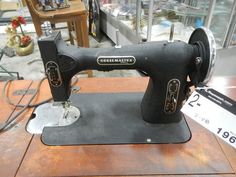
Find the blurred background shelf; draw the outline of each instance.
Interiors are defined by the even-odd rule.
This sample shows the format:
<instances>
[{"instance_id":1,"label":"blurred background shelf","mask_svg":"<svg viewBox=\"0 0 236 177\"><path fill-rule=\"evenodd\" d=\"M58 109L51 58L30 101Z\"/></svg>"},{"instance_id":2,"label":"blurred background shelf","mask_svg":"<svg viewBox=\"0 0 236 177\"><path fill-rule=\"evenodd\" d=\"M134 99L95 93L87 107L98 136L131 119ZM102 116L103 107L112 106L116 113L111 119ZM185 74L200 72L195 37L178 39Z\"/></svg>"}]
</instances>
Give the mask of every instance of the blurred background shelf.
<instances>
[{"instance_id":1,"label":"blurred background shelf","mask_svg":"<svg viewBox=\"0 0 236 177\"><path fill-rule=\"evenodd\" d=\"M175 24L175 30L174 39L179 40L187 41L190 35L195 28L203 26L210 28L216 38L217 48L230 47L234 46L236 42L235 41L236 36L235 31L236 18L235 12L236 0L163 0L97 0L100 6L101 12L101 20L103 25L101 25L102 30L115 42L114 35L110 35L114 29L119 29L124 38L124 41L128 40L127 44L145 41L149 41L168 40L171 24ZM103 26L105 23L105 29ZM112 29L109 29L111 25Z\"/></svg>"}]
</instances>

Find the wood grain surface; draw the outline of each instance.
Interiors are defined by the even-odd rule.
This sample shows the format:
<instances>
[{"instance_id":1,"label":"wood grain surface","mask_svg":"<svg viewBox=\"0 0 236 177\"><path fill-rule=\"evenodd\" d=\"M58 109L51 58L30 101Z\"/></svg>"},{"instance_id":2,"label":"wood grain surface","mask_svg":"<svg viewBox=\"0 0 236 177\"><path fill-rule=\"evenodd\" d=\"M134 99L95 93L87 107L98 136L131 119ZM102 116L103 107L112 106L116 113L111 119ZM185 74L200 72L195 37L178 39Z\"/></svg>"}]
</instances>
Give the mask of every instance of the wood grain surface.
<instances>
[{"instance_id":1,"label":"wood grain surface","mask_svg":"<svg viewBox=\"0 0 236 177\"><path fill-rule=\"evenodd\" d=\"M0 141L0 153L5 155L4 159L0 156L1 162L8 160L2 168L0 165L0 176L32 176L102 176L107 175L126 176L130 175L137 176L166 176L170 177L181 176L185 176L194 177L199 176L208 177L206 176L217 177L222 176L227 177L231 177L235 176L235 158L236 154L234 149L223 143L219 140L211 133L197 124L192 119L187 118L192 134L192 139L188 142L184 144L134 145L98 145L76 146L47 146L42 143L39 135L31 135L26 132L24 127L32 112L32 108L28 112L23 115L24 119L18 123L19 127L15 130L13 128L8 136L4 132L6 140L1 134ZM90 78L80 79L77 85L81 87L80 93L129 92L136 92L145 91L148 80L148 78ZM44 82L39 95L35 101L39 101L49 97L50 95L48 84ZM227 92L228 96L235 97L236 93L236 89L233 91ZM230 78L227 80L233 80L227 84L234 84L235 78ZM30 98L25 97L22 102ZM34 82L31 88L36 87ZM216 84L213 81L211 85ZM10 142L6 139L11 139ZM8 148L11 151L8 153ZM22 81L23 83L29 81ZM17 129L19 131L14 133Z\"/></svg>"},{"instance_id":2,"label":"wood grain surface","mask_svg":"<svg viewBox=\"0 0 236 177\"><path fill-rule=\"evenodd\" d=\"M183 144L155 145L107 145L73 146L46 146L42 144L38 135L34 137L23 162L19 171L18 176L23 176L34 173L37 176L49 176L53 175L58 176L73 176L96 175L141 175L164 174L212 174L233 174L234 172L219 145L214 135L197 125L193 121L189 120L193 136L190 142ZM148 79L146 78L102 78L93 78L91 79L80 79L78 84L81 88L80 92L88 93L115 92L134 92L145 91Z\"/></svg>"},{"instance_id":3,"label":"wood grain surface","mask_svg":"<svg viewBox=\"0 0 236 177\"><path fill-rule=\"evenodd\" d=\"M15 176L19 168L31 140L33 136L25 131L25 127L32 113L33 109L28 109L17 119L17 123L13 127L6 131L0 134L0 176L6 177ZM14 92L24 89L26 90L31 89L36 89L37 85L38 85L38 81L34 82L30 81L13 81L8 90L8 94L10 99L15 103L23 104L27 104L32 95L15 95ZM15 107L8 104L2 99L2 95L1 93L0 105L1 103L0 116L1 123L5 122L6 118L8 118L10 114L14 114L18 112L21 108L14 109ZM37 98L37 101L43 100L51 96L49 94L40 92L37 97L32 103L35 103ZM48 83L45 81L42 86L44 88L48 87ZM2 90L4 83L0 83L0 89Z\"/></svg>"},{"instance_id":4,"label":"wood grain surface","mask_svg":"<svg viewBox=\"0 0 236 177\"><path fill-rule=\"evenodd\" d=\"M58 9L54 11L42 11L39 7L37 10L39 11L37 11L40 18L44 18L46 19L51 18L55 18L64 16L64 18L70 18L72 16L84 14L88 13L85 7L84 3L79 0L75 0L77 1L71 1L69 2L70 6L69 8L59 9Z\"/></svg>"},{"instance_id":5,"label":"wood grain surface","mask_svg":"<svg viewBox=\"0 0 236 177\"><path fill-rule=\"evenodd\" d=\"M235 101L236 101L236 77L214 77L209 83L208 85L214 89L220 92L220 93L224 94L229 97Z\"/></svg>"},{"instance_id":6,"label":"wood grain surface","mask_svg":"<svg viewBox=\"0 0 236 177\"><path fill-rule=\"evenodd\" d=\"M12 128L5 132L0 133L0 176L4 176L6 177L15 175L18 169L22 159L23 158L32 135L26 133L24 128L25 126L26 118ZM20 89L28 89L30 85L30 81L14 81L11 85L8 92L10 99L16 103L23 103L26 101L25 100L22 95L13 96L13 92ZM0 112L0 119L1 123L4 123L7 119L8 121L9 116L20 110L18 109L15 110L15 106L11 106L3 100L2 95L1 93L0 98L0 105L1 103ZM3 87L4 83L1 83L0 86L1 92ZM19 117L18 121L23 118ZM29 116L31 115L21 115L24 116Z\"/></svg>"}]
</instances>

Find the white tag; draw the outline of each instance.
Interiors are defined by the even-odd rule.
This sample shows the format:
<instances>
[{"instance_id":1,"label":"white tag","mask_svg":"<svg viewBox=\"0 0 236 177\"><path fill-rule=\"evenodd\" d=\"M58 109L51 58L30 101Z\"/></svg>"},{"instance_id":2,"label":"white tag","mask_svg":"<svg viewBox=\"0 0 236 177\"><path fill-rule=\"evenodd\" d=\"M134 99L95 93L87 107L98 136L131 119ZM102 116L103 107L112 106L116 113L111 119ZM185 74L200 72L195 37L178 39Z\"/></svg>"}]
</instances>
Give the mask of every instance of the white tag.
<instances>
[{"instance_id":1,"label":"white tag","mask_svg":"<svg viewBox=\"0 0 236 177\"><path fill-rule=\"evenodd\" d=\"M236 148L236 102L227 97L212 89L202 90L193 92L193 93L184 105L181 110L185 114L197 122L204 127L212 132L232 146Z\"/></svg>"}]
</instances>

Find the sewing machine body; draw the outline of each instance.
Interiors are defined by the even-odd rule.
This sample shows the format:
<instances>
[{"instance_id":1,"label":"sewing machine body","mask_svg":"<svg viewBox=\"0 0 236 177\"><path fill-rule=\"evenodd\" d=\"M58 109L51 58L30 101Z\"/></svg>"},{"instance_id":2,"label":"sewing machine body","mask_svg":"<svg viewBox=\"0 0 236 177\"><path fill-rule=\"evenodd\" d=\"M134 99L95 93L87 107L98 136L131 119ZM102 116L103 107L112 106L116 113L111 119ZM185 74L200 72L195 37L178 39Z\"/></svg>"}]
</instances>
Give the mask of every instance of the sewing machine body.
<instances>
[{"instance_id":1,"label":"sewing machine body","mask_svg":"<svg viewBox=\"0 0 236 177\"><path fill-rule=\"evenodd\" d=\"M199 32L192 36L190 40L192 44L188 44L181 41L175 41L171 42L165 41L144 43L135 45L124 46L119 48L78 48L74 46L68 45L62 40L60 33L55 33L49 37L39 40L39 46L45 69L50 85L51 91L54 101L68 101L71 91L70 87L71 78L77 73L84 70L91 70L108 71L116 69L134 69L141 70L147 73L150 77L147 89L142 100L141 107L143 119L148 122L153 123L169 123L181 121L180 111L183 100L185 100L190 85L187 80L187 77L194 78L196 83L203 82L208 76L213 62L210 57L210 45L207 41L209 38L203 29L200 29L200 35L204 40L197 41L199 38ZM197 62L199 58L201 62Z\"/></svg>"}]
</instances>

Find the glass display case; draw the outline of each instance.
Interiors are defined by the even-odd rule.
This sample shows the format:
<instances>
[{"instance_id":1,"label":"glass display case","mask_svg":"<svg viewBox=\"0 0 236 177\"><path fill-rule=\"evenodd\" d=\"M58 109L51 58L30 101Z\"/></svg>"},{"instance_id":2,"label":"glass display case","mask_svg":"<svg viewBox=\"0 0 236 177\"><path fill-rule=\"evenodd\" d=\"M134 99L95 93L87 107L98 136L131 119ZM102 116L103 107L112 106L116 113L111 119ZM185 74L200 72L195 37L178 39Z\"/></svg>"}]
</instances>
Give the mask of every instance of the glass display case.
<instances>
[{"instance_id":1,"label":"glass display case","mask_svg":"<svg viewBox=\"0 0 236 177\"><path fill-rule=\"evenodd\" d=\"M200 27L204 25L208 13L209 2L204 0L190 0L180 1L182 0L177 1L171 0L173 1L167 0L151 0L147 1L143 1L145 5L143 6L144 12L141 18L151 21L147 23L148 25L144 22L144 24L141 28L141 33L142 37L147 36L147 39L152 41L163 40L168 40L169 38L171 25L174 24L174 39L177 40L188 41L189 37L192 32L196 27ZM149 7L149 13L145 12L145 7ZM149 18L151 14L150 13L150 9L152 14L152 20Z\"/></svg>"},{"instance_id":2,"label":"glass display case","mask_svg":"<svg viewBox=\"0 0 236 177\"><path fill-rule=\"evenodd\" d=\"M135 25L136 21L136 17L140 12L141 11L136 9L138 4L139 0L100 0L101 20L101 27L104 32L108 35L110 39L117 43L117 36L116 31L119 30L119 41L121 45L128 44L139 43L141 40L140 36L136 34L136 30Z\"/></svg>"},{"instance_id":3,"label":"glass display case","mask_svg":"<svg viewBox=\"0 0 236 177\"><path fill-rule=\"evenodd\" d=\"M207 27L212 31L215 38L216 42L218 45L218 46L222 46L226 47L227 37L229 35L229 31L232 25L234 25L233 22L233 17L235 10L236 1L234 0L213 0L214 4L212 15L210 23Z\"/></svg>"},{"instance_id":4,"label":"glass display case","mask_svg":"<svg viewBox=\"0 0 236 177\"><path fill-rule=\"evenodd\" d=\"M136 43L148 40L152 41L163 40L168 40L170 32L170 28L173 23L175 27L174 34L174 39L177 39L187 41L194 28L204 25L208 10L209 2L204 0L186 0L182 1L166 0L100 0L100 6L101 10L105 15L102 19L109 19L109 24L106 23L102 25L106 28L105 31L109 37L113 36L112 39L115 43L115 34L111 35L112 32L107 29L108 26L112 26L120 31L121 36L127 36L129 43Z\"/></svg>"},{"instance_id":5,"label":"glass display case","mask_svg":"<svg viewBox=\"0 0 236 177\"><path fill-rule=\"evenodd\" d=\"M223 47L227 48L228 47L235 47L236 45L236 1L233 2L235 3L233 3L231 11L232 11L230 18L231 19L233 20L230 20L229 25L227 32L225 36L226 36L223 43Z\"/></svg>"},{"instance_id":6,"label":"glass display case","mask_svg":"<svg viewBox=\"0 0 236 177\"><path fill-rule=\"evenodd\" d=\"M233 12L235 5L235 0L100 0L100 8L102 12L102 27L104 32L116 43L116 37L115 32L117 28L120 32L121 44L138 43L144 41L152 41L167 40L169 39L171 26L174 25L174 40L181 40L187 42L193 30L198 27L204 26L210 28L214 35L219 48L223 46L229 31L233 16Z\"/></svg>"}]
</instances>

